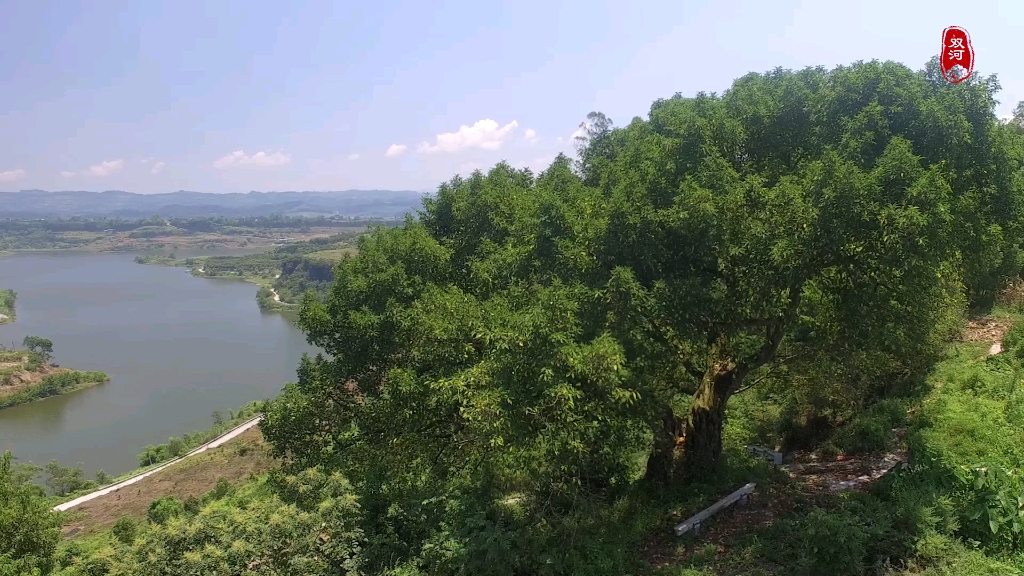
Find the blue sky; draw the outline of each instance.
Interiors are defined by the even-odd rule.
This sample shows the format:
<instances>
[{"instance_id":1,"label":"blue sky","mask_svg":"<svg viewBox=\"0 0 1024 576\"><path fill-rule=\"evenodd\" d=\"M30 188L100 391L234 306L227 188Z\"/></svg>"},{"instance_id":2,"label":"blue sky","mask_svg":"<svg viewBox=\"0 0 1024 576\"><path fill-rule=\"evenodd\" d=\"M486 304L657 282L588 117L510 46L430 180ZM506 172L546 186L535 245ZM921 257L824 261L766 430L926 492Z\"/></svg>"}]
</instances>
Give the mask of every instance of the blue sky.
<instances>
[{"instance_id":1,"label":"blue sky","mask_svg":"<svg viewBox=\"0 0 1024 576\"><path fill-rule=\"evenodd\" d=\"M0 189L171 191L334 190L357 188L433 190L439 182L503 160L540 169L560 151L571 152L571 135L589 111L601 110L620 125L647 112L652 101L679 92L724 91L734 79L750 71L850 63L874 58L896 60L918 69L938 50L943 27L956 24L969 30L976 53L976 73L998 73L1003 88L999 113L1005 116L1024 95L1024 1L976 1L958 13L953 2L666 1L662 2L407 2L380 0L369 2L157 2L48 2L44 0L6 0L0 4ZM705 64L692 65L697 54Z\"/></svg>"}]
</instances>

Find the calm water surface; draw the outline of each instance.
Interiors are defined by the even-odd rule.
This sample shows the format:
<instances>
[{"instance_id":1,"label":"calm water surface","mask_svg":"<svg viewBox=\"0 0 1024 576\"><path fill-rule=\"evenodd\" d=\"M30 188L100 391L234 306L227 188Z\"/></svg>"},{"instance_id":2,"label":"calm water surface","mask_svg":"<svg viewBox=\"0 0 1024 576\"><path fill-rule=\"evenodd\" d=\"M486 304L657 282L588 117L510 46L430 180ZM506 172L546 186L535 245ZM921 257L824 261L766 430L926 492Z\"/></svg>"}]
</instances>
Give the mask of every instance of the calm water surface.
<instances>
[{"instance_id":1,"label":"calm water surface","mask_svg":"<svg viewBox=\"0 0 1024 576\"><path fill-rule=\"evenodd\" d=\"M89 474L100 468L115 475L137 467L136 455L147 444L164 443L168 438L211 426L213 410L227 411L251 401L276 396L285 382L294 381L297 364L304 352L315 353L301 332L281 315L261 313L255 301L256 285L235 281L193 278L187 269L135 264L131 254L0 256L0 286L17 291L16 323L0 326L0 342L9 347L31 334L52 339L55 361L64 367L108 372L111 381L79 392L0 410L0 451L11 450L20 461L32 461L41 465L55 458L65 464L82 463Z\"/></svg>"}]
</instances>

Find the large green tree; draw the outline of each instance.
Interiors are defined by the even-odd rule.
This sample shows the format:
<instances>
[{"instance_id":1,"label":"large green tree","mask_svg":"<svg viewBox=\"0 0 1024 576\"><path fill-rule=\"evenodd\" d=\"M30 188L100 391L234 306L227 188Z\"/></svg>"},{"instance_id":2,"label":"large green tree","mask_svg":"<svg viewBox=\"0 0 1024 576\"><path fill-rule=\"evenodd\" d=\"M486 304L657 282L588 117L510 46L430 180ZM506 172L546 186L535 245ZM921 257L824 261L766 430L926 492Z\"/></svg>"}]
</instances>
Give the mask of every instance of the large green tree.
<instances>
[{"instance_id":1,"label":"large green tree","mask_svg":"<svg viewBox=\"0 0 1024 576\"><path fill-rule=\"evenodd\" d=\"M452 544L430 543L441 532L462 543L460 561L472 565L470 542L487 540L487 555L507 554L510 573L533 569L527 554L513 554L518 538L480 537L481 531L557 521L592 495L612 493L645 473L652 481L712 470L722 450L722 430L729 398L757 382L829 378L863 396L876 395L925 368L966 302L989 302L1002 281L1020 270L1021 142L993 116L995 79L978 76L955 86L897 64L872 62L831 70L775 71L741 77L726 94L659 100L648 116L616 129L604 115L591 114L577 163L561 156L540 176L504 165L445 183L403 227L376 230L360 240L358 255L340 263L327 301L306 297L299 322L324 355L303 361L298 379L269 410L262 428L277 450L302 466L323 464L358 480L367 523L366 561L379 566Z\"/></svg>"}]
</instances>

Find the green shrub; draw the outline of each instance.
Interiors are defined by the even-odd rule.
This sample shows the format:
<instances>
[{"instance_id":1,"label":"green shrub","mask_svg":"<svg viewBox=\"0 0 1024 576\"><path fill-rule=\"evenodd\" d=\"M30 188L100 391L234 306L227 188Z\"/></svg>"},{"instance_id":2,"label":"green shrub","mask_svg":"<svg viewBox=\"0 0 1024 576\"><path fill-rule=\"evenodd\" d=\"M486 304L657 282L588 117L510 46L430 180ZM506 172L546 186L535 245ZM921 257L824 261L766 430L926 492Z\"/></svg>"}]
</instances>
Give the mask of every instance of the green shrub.
<instances>
[{"instance_id":1,"label":"green shrub","mask_svg":"<svg viewBox=\"0 0 1024 576\"><path fill-rule=\"evenodd\" d=\"M1006 333L1003 338L1002 342L1004 350L1011 351L1019 349L1024 343L1024 323L1015 323Z\"/></svg>"},{"instance_id":2,"label":"green shrub","mask_svg":"<svg viewBox=\"0 0 1024 576\"><path fill-rule=\"evenodd\" d=\"M182 504L178 499L172 496L164 496L152 502L148 508L147 513L147 518L152 524L163 525L170 519L178 515L182 512Z\"/></svg>"},{"instance_id":3,"label":"green shrub","mask_svg":"<svg viewBox=\"0 0 1024 576\"><path fill-rule=\"evenodd\" d=\"M93 555L84 559L75 566L75 574L82 576L107 576L111 571L113 563L109 556L101 555Z\"/></svg>"},{"instance_id":4,"label":"green shrub","mask_svg":"<svg viewBox=\"0 0 1024 576\"><path fill-rule=\"evenodd\" d=\"M842 576L863 574L879 543L887 540L893 534L891 515L882 502L867 496L852 496L833 509L813 508L806 515L780 520L769 531L769 537L762 552L773 562L786 567L785 574L815 576Z\"/></svg>"},{"instance_id":5,"label":"green shrub","mask_svg":"<svg viewBox=\"0 0 1024 576\"><path fill-rule=\"evenodd\" d=\"M215 487L211 492L214 499L220 499L231 493L232 487L230 483L224 478L218 478Z\"/></svg>"},{"instance_id":6,"label":"green shrub","mask_svg":"<svg viewBox=\"0 0 1024 576\"><path fill-rule=\"evenodd\" d=\"M857 415L850 421L833 433L831 442L843 452L848 454L871 453L886 450L889 446L893 428L906 423L906 403L901 400L890 399L878 402Z\"/></svg>"},{"instance_id":7,"label":"green shrub","mask_svg":"<svg viewBox=\"0 0 1024 576\"><path fill-rule=\"evenodd\" d=\"M183 454L187 451L185 444L181 438L171 437L167 445L167 452L170 457L173 458Z\"/></svg>"},{"instance_id":8,"label":"green shrub","mask_svg":"<svg viewBox=\"0 0 1024 576\"><path fill-rule=\"evenodd\" d=\"M123 517L114 524L111 530L111 534L119 541L125 544L131 544L134 540L138 531L138 525L136 521L129 517Z\"/></svg>"},{"instance_id":9,"label":"green shrub","mask_svg":"<svg viewBox=\"0 0 1024 576\"><path fill-rule=\"evenodd\" d=\"M193 495L189 495L185 500L183 504L183 508L185 512L193 515L198 513L201 509L202 505L202 501Z\"/></svg>"}]
</instances>

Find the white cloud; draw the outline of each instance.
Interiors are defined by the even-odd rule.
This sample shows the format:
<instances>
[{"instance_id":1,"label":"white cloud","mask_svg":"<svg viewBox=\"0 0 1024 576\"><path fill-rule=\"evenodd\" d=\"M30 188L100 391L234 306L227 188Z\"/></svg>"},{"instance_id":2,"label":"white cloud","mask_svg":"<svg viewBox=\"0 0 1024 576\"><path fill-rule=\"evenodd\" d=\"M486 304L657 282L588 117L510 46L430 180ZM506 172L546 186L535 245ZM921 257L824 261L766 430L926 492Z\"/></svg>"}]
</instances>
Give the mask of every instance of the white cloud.
<instances>
[{"instance_id":1,"label":"white cloud","mask_svg":"<svg viewBox=\"0 0 1024 576\"><path fill-rule=\"evenodd\" d=\"M386 157L395 157L403 154L406 150L407 146L403 144L393 144L386 150Z\"/></svg>"},{"instance_id":2,"label":"white cloud","mask_svg":"<svg viewBox=\"0 0 1024 576\"><path fill-rule=\"evenodd\" d=\"M434 145L424 142L418 146L418 151L427 153L442 152L453 152L470 148L479 148L487 150L497 150L516 130L518 123L514 120L504 126L499 126L496 121L489 119L478 120L473 126L462 125L457 132L443 133L436 136Z\"/></svg>"},{"instance_id":3,"label":"white cloud","mask_svg":"<svg viewBox=\"0 0 1024 576\"><path fill-rule=\"evenodd\" d=\"M0 182L14 182L19 180L23 178L26 174L25 170L21 169L16 169L0 172Z\"/></svg>"},{"instance_id":4,"label":"white cloud","mask_svg":"<svg viewBox=\"0 0 1024 576\"><path fill-rule=\"evenodd\" d=\"M82 170L78 171L71 171L65 170L60 172L61 176L67 178L78 176L84 176L105 177L120 172L123 168L125 163L123 159L117 159L115 160L105 161Z\"/></svg>"},{"instance_id":5,"label":"white cloud","mask_svg":"<svg viewBox=\"0 0 1024 576\"><path fill-rule=\"evenodd\" d=\"M286 154L281 151L260 151L250 155L241 150L237 150L222 157L214 162L213 166L220 169L235 168L249 168L272 167L284 166L291 162L291 156Z\"/></svg>"},{"instance_id":6,"label":"white cloud","mask_svg":"<svg viewBox=\"0 0 1024 576\"><path fill-rule=\"evenodd\" d=\"M140 160L138 161L142 164L146 164L152 161L154 159L151 157L147 157Z\"/></svg>"},{"instance_id":7,"label":"white cloud","mask_svg":"<svg viewBox=\"0 0 1024 576\"><path fill-rule=\"evenodd\" d=\"M159 161L155 163L151 169L151 174L156 174L160 173L165 166L166 165L163 161Z\"/></svg>"},{"instance_id":8,"label":"white cloud","mask_svg":"<svg viewBox=\"0 0 1024 576\"><path fill-rule=\"evenodd\" d=\"M361 154L355 153L348 155L348 160L353 161L359 159L360 155Z\"/></svg>"},{"instance_id":9,"label":"white cloud","mask_svg":"<svg viewBox=\"0 0 1024 576\"><path fill-rule=\"evenodd\" d=\"M524 135L525 139L528 140L534 140L537 138L537 134L535 130L531 129L526 129Z\"/></svg>"},{"instance_id":10,"label":"white cloud","mask_svg":"<svg viewBox=\"0 0 1024 576\"><path fill-rule=\"evenodd\" d=\"M587 138L587 130L589 127L588 125L584 125L579 127L576 131L575 130L570 137L574 142L578 138Z\"/></svg>"},{"instance_id":11,"label":"white cloud","mask_svg":"<svg viewBox=\"0 0 1024 576\"><path fill-rule=\"evenodd\" d=\"M104 177L119 172L124 166L124 159L119 159L115 160L102 162L99 164L91 166L85 171L83 171L83 174L100 177Z\"/></svg>"},{"instance_id":12,"label":"white cloud","mask_svg":"<svg viewBox=\"0 0 1024 576\"><path fill-rule=\"evenodd\" d=\"M562 142L563 141L563 137L557 137L556 141L558 142Z\"/></svg>"}]
</instances>

